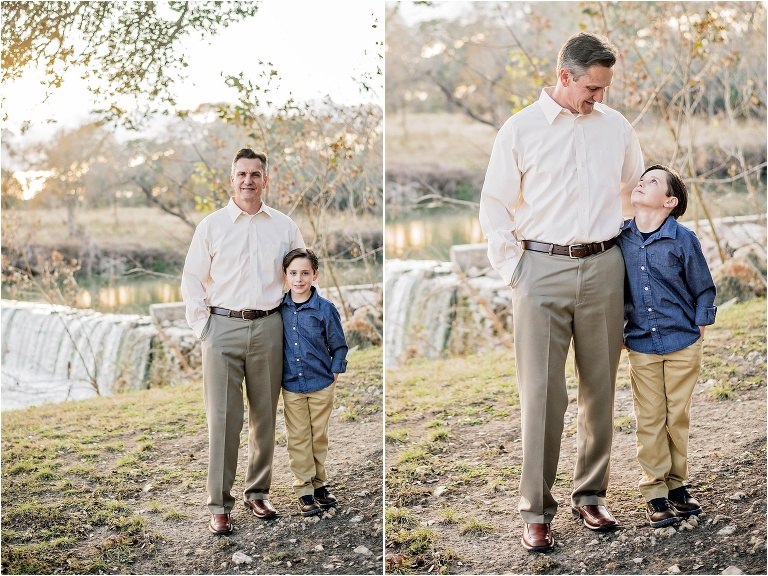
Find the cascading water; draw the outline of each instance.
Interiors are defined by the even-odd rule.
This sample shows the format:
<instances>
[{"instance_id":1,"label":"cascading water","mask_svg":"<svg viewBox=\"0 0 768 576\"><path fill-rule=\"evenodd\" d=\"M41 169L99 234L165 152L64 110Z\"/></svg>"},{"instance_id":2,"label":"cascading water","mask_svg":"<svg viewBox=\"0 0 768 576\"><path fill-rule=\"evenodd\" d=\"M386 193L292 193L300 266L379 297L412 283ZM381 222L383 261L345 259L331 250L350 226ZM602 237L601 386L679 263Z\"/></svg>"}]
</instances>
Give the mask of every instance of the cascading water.
<instances>
[{"instance_id":1,"label":"cascading water","mask_svg":"<svg viewBox=\"0 0 768 576\"><path fill-rule=\"evenodd\" d=\"M2 410L18 409L39 404L88 398L98 395L110 395L119 390L138 389L146 386L153 342L157 332L150 318L142 316L105 314L37 303L19 302L2 300L0 319L2 326Z\"/></svg>"},{"instance_id":2,"label":"cascading water","mask_svg":"<svg viewBox=\"0 0 768 576\"><path fill-rule=\"evenodd\" d=\"M385 359L387 368L395 368L405 352L419 357L436 358L447 348L458 287L460 282L450 263L415 260L386 260L385 279Z\"/></svg>"}]
</instances>

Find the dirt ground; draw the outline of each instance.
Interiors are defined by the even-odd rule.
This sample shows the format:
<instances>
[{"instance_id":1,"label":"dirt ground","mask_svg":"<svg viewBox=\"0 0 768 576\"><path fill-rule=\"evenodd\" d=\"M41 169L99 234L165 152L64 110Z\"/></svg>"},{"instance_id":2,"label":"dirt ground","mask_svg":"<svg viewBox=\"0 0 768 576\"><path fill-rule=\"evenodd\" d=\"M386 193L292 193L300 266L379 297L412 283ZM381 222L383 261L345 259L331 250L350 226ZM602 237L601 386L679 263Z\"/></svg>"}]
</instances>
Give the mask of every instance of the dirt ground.
<instances>
[{"instance_id":1,"label":"dirt ground","mask_svg":"<svg viewBox=\"0 0 768 576\"><path fill-rule=\"evenodd\" d=\"M292 481L285 444L276 446L270 499L280 515L278 519L265 521L257 518L239 502L231 513L235 531L230 537L216 537L208 531L209 513L205 503L205 476L207 457L187 466L188 471L198 471L200 490L151 490L140 495L138 499L160 501L187 514L187 519L167 520L158 514L142 514L151 520L149 528L162 534L163 540L155 543L155 554L142 555L129 567L133 574L380 574L382 570L382 428L379 413L359 421L343 422L334 416L331 421L328 463L331 490L340 502L333 516L327 514L318 520L304 519L299 513L291 487ZM169 440L166 449L159 445L156 450L170 461L191 454L207 454L207 437L197 436ZM241 445L238 474L233 491L236 497L242 497L247 446ZM233 558L244 554L251 560L237 564ZM280 415L278 432L285 429ZM141 509L141 501L131 504Z\"/></svg>"},{"instance_id":2,"label":"dirt ground","mask_svg":"<svg viewBox=\"0 0 768 576\"><path fill-rule=\"evenodd\" d=\"M387 548L387 572L430 572L436 568L459 574L719 574L732 565L747 574L766 574L766 389L761 386L737 392L734 399L718 401L704 394L705 383L700 382L694 392L689 459L691 493L699 499L704 511L697 526L666 535L655 532L646 522L643 501L636 487L641 473L637 464L631 392L628 388L617 390L615 417L627 416L627 427L615 431L611 463L611 476L607 505L619 522L620 529L606 534L593 533L570 515L571 472L575 461L575 390L569 390L571 400L567 414L559 467L561 479L553 491L561 506L552 524L557 547L547 554L526 552L520 544L522 521L518 513L517 478L500 488L481 478L462 484L451 478L423 476L420 482L430 487L432 495L408 510L417 515L422 526L429 526L439 534L439 548L458 554L458 559L440 560L410 570L398 565L397 551ZM521 465L519 409L505 421L492 421L480 425L453 427L451 438L440 457L443 468L450 468L450 462L490 462L495 469ZM458 522L446 522L445 508L451 508L493 527L487 534L462 534ZM764 372L764 359L759 359L757 369Z\"/></svg>"}]
</instances>

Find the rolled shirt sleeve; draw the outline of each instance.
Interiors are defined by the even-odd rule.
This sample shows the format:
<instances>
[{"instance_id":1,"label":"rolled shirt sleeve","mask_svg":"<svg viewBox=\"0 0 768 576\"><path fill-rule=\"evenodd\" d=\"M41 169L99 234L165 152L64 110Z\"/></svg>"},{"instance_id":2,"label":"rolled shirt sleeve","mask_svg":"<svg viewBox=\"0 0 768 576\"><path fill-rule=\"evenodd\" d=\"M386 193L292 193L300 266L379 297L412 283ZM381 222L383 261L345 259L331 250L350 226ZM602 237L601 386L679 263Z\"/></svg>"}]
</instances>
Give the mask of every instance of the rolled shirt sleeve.
<instances>
[{"instance_id":1,"label":"rolled shirt sleeve","mask_svg":"<svg viewBox=\"0 0 768 576\"><path fill-rule=\"evenodd\" d=\"M347 364L346 356L348 352L348 347L342 326L340 315L335 306L329 304L325 316L327 345L331 358L331 373L342 373L346 372Z\"/></svg>"}]
</instances>

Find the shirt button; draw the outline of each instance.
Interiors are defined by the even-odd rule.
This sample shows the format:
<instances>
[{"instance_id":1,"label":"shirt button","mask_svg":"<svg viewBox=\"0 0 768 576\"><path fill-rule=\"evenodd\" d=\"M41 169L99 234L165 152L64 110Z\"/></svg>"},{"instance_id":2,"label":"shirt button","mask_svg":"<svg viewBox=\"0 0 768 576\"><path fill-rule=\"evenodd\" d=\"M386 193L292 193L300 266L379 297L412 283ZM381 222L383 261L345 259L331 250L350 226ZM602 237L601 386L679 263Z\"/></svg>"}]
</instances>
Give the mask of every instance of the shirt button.
<instances>
[{"instance_id":1,"label":"shirt button","mask_svg":"<svg viewBox=\"0 0 768 576\"><path fill-rule=\"evenodd\" d=\"M656 328L652 328L652 331L655 332L656 330Z\"/></svg>"},{"instance_id":2,"label":"shirt button","mask_svg":"<svg viewBox=\"0 0 768 576\"><path fill-rule=\"evenodd\" d=\"M295 342L295 345L298 345L298 342Z\"/></svg>"},{"instance_id":3,"label":"shirt button","mask_svg":"<svg viewBox=\"0 0 768 576\"><path fill-rule=\"evenodd\" d=\"M297 313L297 311L294 311L294 315L298 314Z\"/></svg>"},{"instance_id":4,"label":"shirt button","mask_svg":"<svg viewBox=\"0 0 768 576\"><path fill-rule=\"evenodd\" d=\"M645 266L641 266L641 268L640 266L641 270L645 270Z\"/></svg>"},{"instance_id":5,"label":"shirt button","mask_svg":"<svg viewBox=\"0 0 768 576\"><path fill-rule=\"evenodd\" d=\"M652 312L653 309L651 308L646 309L649 311L647 312Z\"/></svg>"},{"instance_id":6,"label":"shirt button","mask_svg":"<svg viewBox=\"0 0 768 576\"><path fill-rule=\"evenodd\" d=\"M304 373L299 373L299 376L302 376L303 374Z\"/></svg>"},{"instance_id":7,"label":"shirt button","mask_svg":"<svg viewBox=\"0 0 768 576\"><path fill-rule=\"evenodd\" d=\"M298 358L296 358L296 361L298 362L301 360Z\"/></svg>"},{"instance_id":8,"label":"shirt button","mask_svg":"<svg viewBox=\"0 0 768 576\"><path fill-rule=\"evenodd\" d=\"M647 286L644 288L647 292L649 289L649 287Z\"/></svg>"},{"instance_id":9,"label":"shirt button","mask_svg":"<svg viewBox=\"0 0 768 576\"><path fill-rule=\"evenodd\" d=\"M640 249L644 249L645 247L646 246L642 245L641 244Z\"/></svg>"}]
</instances>

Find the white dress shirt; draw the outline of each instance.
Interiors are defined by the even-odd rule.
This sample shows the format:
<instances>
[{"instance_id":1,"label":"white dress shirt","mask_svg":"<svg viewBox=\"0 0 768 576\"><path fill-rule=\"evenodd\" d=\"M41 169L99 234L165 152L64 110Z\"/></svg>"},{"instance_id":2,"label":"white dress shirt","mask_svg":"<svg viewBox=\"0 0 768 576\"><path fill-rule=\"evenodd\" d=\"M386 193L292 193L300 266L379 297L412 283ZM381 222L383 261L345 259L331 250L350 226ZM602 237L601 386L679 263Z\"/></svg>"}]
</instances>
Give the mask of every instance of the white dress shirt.
<instances>
[{"instance_id":1,"label":"white dress shirt","mask_svg":"<svg viewBox=\"0 0 768 576\"><path fill-rule=\"evenodd\" d=\"M279 305L283 296L284 278L282 263L284 256L293 249L306 247L297 225L287 216L263 204L258 212L252 215L242 211L231 198L227 206L205 217L196 228L184 266L181 286L182 296L186 305L186 320L199 339L209 316L208 306L227 308L231 310L271 310Z\"/></svg>"},{"instance_id":2,"label":"white dress shirt","mask_svg":"<svg viewBox=\"0 0 768 576\"><path fill-rule=\"evenodd\" d=\"M510 283L523 251L520 242L526 240L566 245L605 241L618 235L624 218L633 215L629 195L645 169L638 137L629 122L617 111L597 102L591 114L573 114L555 102L544 89L538 100L511 117L500 130L495 141L481 195L480 208L480 224L488 244L488 260L505 282Z\"/></svg>"}]
</instances>

